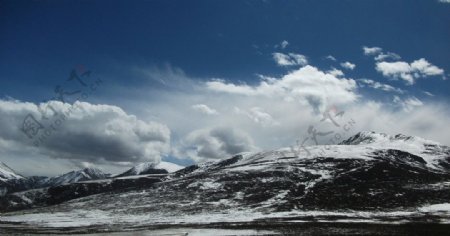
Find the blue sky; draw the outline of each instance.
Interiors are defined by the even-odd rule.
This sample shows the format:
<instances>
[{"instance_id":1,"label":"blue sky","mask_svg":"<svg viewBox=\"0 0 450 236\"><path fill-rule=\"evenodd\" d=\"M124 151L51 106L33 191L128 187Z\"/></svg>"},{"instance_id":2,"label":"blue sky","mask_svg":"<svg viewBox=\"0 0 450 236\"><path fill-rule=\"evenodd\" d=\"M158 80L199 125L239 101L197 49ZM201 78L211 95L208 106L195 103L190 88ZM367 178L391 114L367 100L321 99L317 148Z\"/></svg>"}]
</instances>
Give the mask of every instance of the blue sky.
<instances>
[{"instance_id":1,"label":"blue sky","mask_svg":"<svg viewBox=\"0 0 450 236\"><path fill-rule=\"evenodd\" d=\"M20 170L28 160L10 162L20 156L39 156L44 160L48 156L60 163L49 174L83 165L101 165L112 170L144 160L169 160L182 164L213 159L232 154L233 150L258 150L290 145L330 104L357 111L373 106L386 112L386 120L402 117L415 117L420 120L435 109L444 114L433 125L448 121L449 102L450 38L450 3L433 0L402 1L398 0L364 1L197 1L0 1L0 97L6 102L37 104L52 97L55 85L69 85L77 89L65 79L76 65L83 65L105 82L85 102L91 105L107 105L121 109L128 115L144 122L155 122L169 129L168 145L154 153L139 154L134 158L117 161L101 156L107 154L90 153L92 159L84 159L48 144L44 150L31 149L27 152L19 152L15 149L2 151L1 160ZM273 90L262 90L261 82L268 78L280 81L286 76L307 76L317 72L309 67L296 74L294 72L308 66L327 74L334 69L343 73L330 82L339 88L330 87L332 95L319 96L316 91L296 91L289 98L283 97L277 104L299 100L299 111L289 110L303 117L310 117L294 128L289 121L281 119L281 113L268 104L277 101L275 91L284 85L295 86L286 79L285 83L270 82ZM421 136L449 144L446 136L431 131L440 129L411 120L403 122L409 125L394 131ZM360 129L391 130L386 122L376 125L363 115ZM266 133L259 133L257 126L251 127L244 118L264 126ZM277 136L276 140L259 140L262 134ZM191 109L206 115L202 118L185 112ZM254 97L274 92L269 101ZM292 61L291 65L284 65L276 55ZM239 131L224 134L225 127L230 127ZM340 64L347 62L356 66L352 69L346 68ZM303 56L306 62L295 61L294 56ZM14 145L27 145L19 137ZM214 139L220 144L206 142L207 137ZM377 51L373 53L364 52L363 47ZM384 54L386 59L373 59ZM96 154L100 156L101 161L94 160ZM249 144L241 147L237 143ZM219 149L210 148L218 144ZM295 130L287 135L287 130Z\"/></svg>"}]
</instances>

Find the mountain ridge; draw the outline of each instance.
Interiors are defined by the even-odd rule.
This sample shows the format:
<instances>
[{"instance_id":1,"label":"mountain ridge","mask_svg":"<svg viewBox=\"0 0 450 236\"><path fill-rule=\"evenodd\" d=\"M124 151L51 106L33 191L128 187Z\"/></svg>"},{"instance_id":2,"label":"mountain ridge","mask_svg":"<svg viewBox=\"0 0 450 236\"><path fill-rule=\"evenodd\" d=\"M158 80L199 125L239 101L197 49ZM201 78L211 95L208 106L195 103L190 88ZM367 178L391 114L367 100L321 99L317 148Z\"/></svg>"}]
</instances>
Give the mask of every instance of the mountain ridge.
<instances>
[{"instance_id":1,"label":"mountain ridge","mask_svg":"<svg viewBox=\"0 0 450 236\"><path fill-rule=\"evenodd\" d=\"M419 140L398 136L398 140L390 140L391 146L381 142L362 143L355 145L323 145L306 147L310 153L303 149L295 150L287 148L242 155L237 155L218 161L193 165L167 175L125 177L68 184L43 191L32 191L9 194L0 201L0 209L7 210L29 209L20 212L24 215L17 218L5 216L4 220L16 220L20 218L19 222L30 222L35 214L49 215L49 219L59 221L56 217L50 218L51 214L57 213L61 221L69 219L75 222L82 220L85 215L92 211L101 212L106 222L126 222L134 225L145 224L169 224L175 222L204 222L209 223L231 219L250 221L256 220L279 221L288 219L309 221L317 219L310 214L323 214L329 220L335 220L339 212L353 214L353 219L367 220L364 215L382 213L390 218L387 222L410 221L416 217L423 217L426 221L431 216L422 210L435 208L426 206L437 206L448 204L450 197L450 158L449 147ZM436 221L444 220L450 222L450 214L437 212L432 217ZM363 212L362 216L354 212Z\"/></svg>"}]
</instances>

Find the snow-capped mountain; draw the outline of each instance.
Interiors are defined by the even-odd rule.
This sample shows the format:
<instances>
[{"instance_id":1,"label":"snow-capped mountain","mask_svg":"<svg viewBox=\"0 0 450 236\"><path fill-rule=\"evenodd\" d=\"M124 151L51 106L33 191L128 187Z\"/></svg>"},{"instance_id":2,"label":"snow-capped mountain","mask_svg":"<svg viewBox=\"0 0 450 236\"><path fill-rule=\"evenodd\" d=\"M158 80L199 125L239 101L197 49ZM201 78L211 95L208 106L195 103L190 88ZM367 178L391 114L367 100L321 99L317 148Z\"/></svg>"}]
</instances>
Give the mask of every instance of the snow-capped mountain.
<instances>
[{"instance_id":1,"label":"snow-capped mountain","mask_svg":"<svg viewBox=\"0 0 450 236\"><path fill-rule=\"evenodd\" d=\"M157 163L149 162L145 162L139 164L135 166L123 173L116 176L117 177L132 176L136 175L157 174L165 174L175 172L185 167L183 167L173 163L167 162L161 162Z\"/></svg>"},{"instance_id":2,"label":"snow-capped mountain","mask_svg":"<svg viewBox=\"0 0 450 236\"><path fill-rule=\"evenodd\" d=\"M36 210L21 211L21 217L2 215L3 220L34 224L53 225L57 222L83 221L90 212L101 212L101 218L95 223L108 225L112 222L126 222L135 226L141 224L164 224L183 223L187 224L229 222L258 222L354 220L400 222L420 219L450 222L450 212L431 213L422 211L450 203L450 148L435 142L411 136L382 134L371 132L361 132L337 145L327 145L311 146L303 148L293 147L236 156L220 161L190 166L165 176L156 177L140 176L133 178L119 178L107 180L111 182L88 182L65 185L50 189L45 193L19 193L9 194L0 200L0 209L11 210L44 206ZM48 216L48 223L33 220L34 215ZM132 172L137 173L155 165L141 165ZM82 192L81 196L72 193ZM50 217L56 214L60 217ZM384 218L378 218L380 213Z\"/></svg>"},{"instance_id":3,"label":"snow-capped mountain","mask_svg":"<svg viewBox=\"0 0 450 236\"><path fill-rule=\"evenodd\" d=\"M10 187L9 181L21 180L25 178L24 177L18 174L4 163L0 162L0 197L5 195Z\"/></svg>"},{"instance_id":4,"label":"snow-capped mountain","mask_svg":"<svg viewBox=\"0 0 450 236\"><path fill-rule=\"evenodd\" d=\"M81 170L68 172L68 173L59 176L48 178L45 182L44 186L57 186L72 183L83 181L91 180L104 179L110 176L106 174L100 170L96 168L86 168Z\"/></svg>"},{"instance_id":5,"label":"snow-capped mountain","mask_svg":"<svg viewBox=\"0 0 450 236\"><path fill-rule=\"evenodd\" d=\"M0 181L5 181L13 179L21 179L24 177L18 174L13 170L5 164L1 162L0 163Z\"/></svg>"},{"instance_id":6,"label":"snow-capped mountain","mask_svg":"<svg viewBox=\"0 0 450 236\"><path fill-rule=\"evenodd\" d=\"M447 164L450 160L450 148L437 142L413 136L409 136L401 134L394 135L390 135L383 133L377 133L372 131L370 132L366 131L364 132L360 132L339 144L344 145L356 145L355 151L359 149L362 149L369 153L374 149L390 149L401 150L421 157L426 161L426 165L431 168L440 169L444 168L449 170L450 168Z\"/></svg>"},{"instance_id":7,"label":"snow-capped mountain","mask_svg":"<svg viewBox=\"0 0 450 236\"><path fill-rule=\"evenodd\" d=\"M0 197L8 193L18 192L33 189L52 187L67 184L90 180L104 179L109 177L109 175L104 173L100 170L95 168L88 168L81 170L76 171L72 171L68 173L53 177L37 176L23 177L14 173L10 168L3 168L2 173L7 173L9 178L4 181L0 180ZM3 170L9 170L7 172Z\"/></svg>"}]
</instances>

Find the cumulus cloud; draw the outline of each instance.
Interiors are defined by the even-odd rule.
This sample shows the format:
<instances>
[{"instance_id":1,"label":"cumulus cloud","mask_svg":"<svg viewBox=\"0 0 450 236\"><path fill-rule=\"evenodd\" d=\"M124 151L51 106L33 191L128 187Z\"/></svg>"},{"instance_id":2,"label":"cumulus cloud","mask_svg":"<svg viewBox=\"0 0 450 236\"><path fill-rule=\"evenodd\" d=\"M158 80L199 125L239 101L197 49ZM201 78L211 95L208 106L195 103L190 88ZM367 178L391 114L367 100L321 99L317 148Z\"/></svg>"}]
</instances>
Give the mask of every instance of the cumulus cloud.
<instances>
[{"instance_id":1,"label":"cumulus cloud","mask_svg":"<svg viewBox=\"0 0 450 236\"><path fill-rule=\"evenodd\" d=\"M360 86L365 87L363 86L367 86L371 88L382 90L388 92L394 92L398 93L403 94L405 91L399 88L396 88L390 85L382 83L369 79L358 79L358 82L360 82Z\"/></svg>"},{"instance_id":2,"label":"cumulus cloud","mask_svg":"<svg viewBox=\"0 0 450 236\"><path fill-rule=\"evenodd\" d=\"M356 67L356 65L352 63L347 61L347 62L342 63L340 64L343 68L347 69L352 70Z\"/></svg>"},{"instance_id":3,"label":"cumulus cloud","mask_svg":"<svg viewBox=\"0 0 450 236\"><path fill-rule=\"evenodd\" d=\"M444 3L450 3L450 0L439 0L439 2Z\"/></svg>"},{"instance_id":4,"label":"cumulus cloud","mask_svg":"<svg viewBox=\"0 0 450 236\"><path fill-rule=\"evenodd\" d=\"M444 70L433 65L423 58L411 62L413 63L408 63L403 61L391 62L376 62L376 70L381 73L386 77L394 79L400 79L405 80L408 85L414 84L415 80L421 78L425 78L431 76L444 75Z\"/></svg>"},{"instance_id":5,"label":"cumulus cloud","mask_svg":"<svg viewBox=\"0 0 450 236\"><path fill-rule=\"evenodd\" d=\"M253 86L242 84L238 85L220 80L210 81L206 83L207 88L214 91L251 96L258 96L281 97L286 101L297 101L310 104L317 108L324 108L327 104L327 100L332 100L334 103L339 104L355 101L358 97L355 92L356 83L353 79L339 78L332 74L324 72L312 66L308 65L291 72L278 79L272 78L266 78L257 85Z\"/></svg>"},{"instance_id":6,"label":"cumulus cloud","mask_svg":"<svg viewBox=\"0 0 450 236\"><path fill-rule=\"evenodd\" d=\"M216 115L220 114L216 110L211 108L204 104L196 104L192 106L193 109L207 115Z\"/></svg>"},{"instance_id":7,"label":"cumulus cloud","mask_svg":"<svg viewBox=\"0 0 450 236\"><path fill-rule=\"evenodd\" d=\"M308 64L308 61L306 56L300 54L290 53L287 54L276 52L272 54L273 58L278 65L281 66L293 66L298 65L303 66Z\"/></svg>"},{"instance_id":8,"label":"cumulus cloud","mask_svg":"<svg viewBox=\"0 0 450 236\"><path fill-rule=\"evenodd\" d=\"M382 48L378 47L371 47L363 46L363 51L365 55L376 55L382 52Z\"/></svg>"},{"instance_id":9,"label":"cumulus cloud","mask_svg":"<svg viewBox=\"0 0 450 236\"><path fill-rule=\"evenodd\" d=\"M249 135L232 127L217 127L209 129L202 129L196 130L187 135L186 139L184 140L183 151L180 153L184 153L192 159L198 162L201 162L214 159L224 159L236 154L243 152L252 151L256 150L253 144L253 141Z\"/></svg>"},{"instance_id":10,"label":"cumulus cloud","mask_svg":"<svg viewBox=\"0 0 450 236\"><path fill-rule=\"evenodd\" d=\"M333 68L330 70L326 72L328 73L335 76L336 77L340 77L344 76L344 73L342 71L335 68Z\"/></svg>"},{"instance_id":11,"label":"cumulus cloud","mask_svg":"<svg viewBox=\"0 0 450 236\"><path fill-rule=\"evenodd\" d=\"M114 163L148 161L158 162L163 154L168 152L170 148L170 131L168 127L159 123L140 120L136 116L128 114L119 107L108 105L97 105L78 101L72 104L53 101L37 104L11 100L0 100L0 116L2 120L0 124L0 147L3 152L13 152L24 149L57 159L64 159L73 161L91 163ZM40 128L37 133L30 133L23 122L25 118ZM21 132L23 128L26 132Z\"/></svg>"}]
</instances>

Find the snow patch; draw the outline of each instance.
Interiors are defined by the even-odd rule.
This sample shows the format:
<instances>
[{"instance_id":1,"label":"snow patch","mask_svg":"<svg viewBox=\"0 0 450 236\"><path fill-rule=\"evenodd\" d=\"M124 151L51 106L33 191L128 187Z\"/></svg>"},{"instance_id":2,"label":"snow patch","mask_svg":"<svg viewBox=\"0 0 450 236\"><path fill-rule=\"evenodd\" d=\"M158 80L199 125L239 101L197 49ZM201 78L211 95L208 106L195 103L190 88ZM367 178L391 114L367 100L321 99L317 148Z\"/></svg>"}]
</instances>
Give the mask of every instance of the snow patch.
<instances>
[{"instance_id":1,"label":"snow patch","mask_svg":"<svg viewBox=\"0 0 450 236\"><path fill-rule=\"evenodd\" d=\"M440 204L436 204L425 206L419 208L419 211L424 212L450 212L450 203L444 203Z\"/></svg>"}]
</instances>

